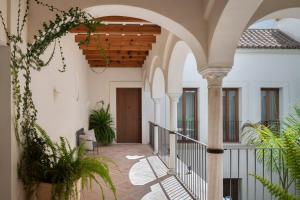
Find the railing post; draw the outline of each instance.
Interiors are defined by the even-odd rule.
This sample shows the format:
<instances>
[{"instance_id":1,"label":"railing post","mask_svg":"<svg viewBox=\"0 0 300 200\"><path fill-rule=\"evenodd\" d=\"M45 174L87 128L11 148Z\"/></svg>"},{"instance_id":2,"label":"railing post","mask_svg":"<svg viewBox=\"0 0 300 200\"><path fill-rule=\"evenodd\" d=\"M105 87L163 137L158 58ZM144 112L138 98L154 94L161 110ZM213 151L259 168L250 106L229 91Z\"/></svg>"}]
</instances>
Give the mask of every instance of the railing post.
<instances>
[{"instance_id":1,"label":"railing post","mask_svg":"<svg viewBox=\"0 0 300 200\"><path fill-rule=\"evenodd\" d=\"M201 73L208 83L208 145L207 154L208 152L207 161L207 182L208 188L207 195L208 193L207 200L219 200L223 199L223 140L222 105L222 82L224 78L228 72L230 68L214 67L208 67L201 71Z\"/></svg>"},{"instance_id":2,"label":"railing post","mask_svg":"<svg viewBox=\"0 0 300 200\"><path fill-rule=\"evenodd\" d=\"M170 103L170 127L171 131L175 133L177 130L177 106L179 98L181 94L177 93L169 93ZM175 174L176 156L176 135L174 134L169 134L170 139L169 146L170 151L169 160L169 169L168 173L171 174Z\"/></svg>"},{"instance_id":3,"label":"railing post","mask_svg":"<svg viewBox=\"0 0 300 200\"><path fill-rule=\"evenodd\" d=\"M158 126L156 126L160 124L160 98L155 98L153 99L154 101L154 122L156 125L154 128L154 154L157 154L158 152Z\"/></svg>"}]
</instances>

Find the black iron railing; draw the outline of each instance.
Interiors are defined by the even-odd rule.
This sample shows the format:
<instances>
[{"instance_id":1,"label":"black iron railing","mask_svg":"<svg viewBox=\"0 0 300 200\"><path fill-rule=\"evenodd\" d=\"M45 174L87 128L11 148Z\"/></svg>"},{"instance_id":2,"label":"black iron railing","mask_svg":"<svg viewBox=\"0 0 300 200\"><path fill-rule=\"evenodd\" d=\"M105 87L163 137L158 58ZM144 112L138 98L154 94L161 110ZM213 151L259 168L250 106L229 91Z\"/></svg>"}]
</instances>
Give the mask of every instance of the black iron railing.
<instances>
[{"instance_id":1,"label":"black iron railing","mask_svg":"<svg viewBox=\"0 0 300 200\"><path fill-rule=\"evenodd\" d=\"M162 161L163 161L166 166L168 166L169 160L169 156L170 152L169 147L170 136L170 131L160 126L158 126L158 155Z\"/></svg>"},{"instance_id":2,"label":"black iron railing","mask_svg":"<svg viewBox=\"0 0 300 200\"><path fill-rule=\"evenodd\" d=\"M152 122L149 121L149 143L153 150L154 150L154 136L155 128L156 124Z\"/></svg>"},{"instance_id":3,"label":"black iron railing","mask_svg":"<svg viewBox=\"0 0 300 200\"><path fill-rule=\"evenodd\" d=\"M185 121L179 120L177 121L178 127L178 132L181 134L193 139L197 140L198 138L198 121L192 120L187 120Z\"/></svg>"},{"instance_id":4,"label":"black iron railing","mask_svg":"<svg viewBox=\"0 0 300 200\"><path fill-rule=\"evenodd\" d=\"M259 176L283 187L292 194L296 194L296 190L295 185L289 176L282 153L283 149L265 148L257 148L250 146L238 146L225 147L224 156L224 197L228 197L228 199L237 200L268 200L275 199L262 185L254 176Z\"/></svg>"},{"instance_id":5,"label":"black iron railing","mask_svg":"<svg viewBox=\"0 0 300 200\"><path fill-rule=\"evenodd\" d=\"M207 193L207 146L196 140L190 138L182 134L176 133L176 153L177 157L176 162L176 175L183 185L188 189L195 199L206 199Z\"/></svg>"}]
</instances>

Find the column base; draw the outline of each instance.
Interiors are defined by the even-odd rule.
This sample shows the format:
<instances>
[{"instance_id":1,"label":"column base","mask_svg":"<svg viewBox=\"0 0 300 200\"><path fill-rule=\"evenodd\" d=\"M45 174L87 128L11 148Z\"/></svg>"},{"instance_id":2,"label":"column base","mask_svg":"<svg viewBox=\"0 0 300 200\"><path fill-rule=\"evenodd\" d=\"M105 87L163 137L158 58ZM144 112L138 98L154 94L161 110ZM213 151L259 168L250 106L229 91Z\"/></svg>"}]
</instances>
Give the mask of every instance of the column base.
<instances>
[{"instance_id":1,"label":"column base","mask_svg":"<svg viewBox=\"0 0 300 200\"><path fill-rule=\"evenodd\" d=\"M176 173L175 169L168 169L168 170L167 174L171 175L175 175Z\"/></svg>"},{"instance_id":2,"label":"column base","mask_svg":"<svg viewBox=\"0 0 300 200\"><path fill-rule=\"evenodd\" d=\"M155 155L158 155L158 152L157 151L153 151L154 156Z\"/></svg>"}]
</instances>

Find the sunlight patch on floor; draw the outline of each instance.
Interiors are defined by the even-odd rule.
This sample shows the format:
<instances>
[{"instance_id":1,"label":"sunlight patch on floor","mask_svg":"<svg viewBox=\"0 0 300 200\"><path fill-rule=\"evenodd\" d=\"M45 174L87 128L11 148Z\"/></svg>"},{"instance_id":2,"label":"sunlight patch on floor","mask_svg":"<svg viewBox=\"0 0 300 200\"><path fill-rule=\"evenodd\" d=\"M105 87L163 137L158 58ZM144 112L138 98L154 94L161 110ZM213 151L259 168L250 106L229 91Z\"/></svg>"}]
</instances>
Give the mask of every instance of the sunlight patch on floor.
<instances>
[{"instance_id":1,"label":"sunlight patch on floor","mask_svg":"<svg viewBox=\"0 0 300 200\"><path fill-rule=\"evenodd\" d=\"M158 178L160 178L167 175L168 168L167 170L167 168L160 159L156 156L151 156L147 158L153 169Z\"/></svg>"},{"instance_id":2,"label":"sunlight patch on floor","mask_svg":"<svg viewBox=\"0 0 300 200\"><path fill-rule=\"evenodd\" d=\"M188 193L174 176L172 176L162 181L161 183L164 189L171 200L192 200L191 196Z\"/></svg>"},{"instance_id":3,"label":"sunlight patch on floor","mask_svg":"<svg viewBox=\"0 0 300 200\"><path fill-rule=\"evenodd\" d=\"M146 156L142 155L127 155L126 157L127 159L132 160L140 159Z\"/></svg>"},{"instance_id":4,"label":"sunlight patch on floor","mask_svg":"<svg viewBox=\"0 0 300 200\"><path fill-rule=\"evenodd\" d=\"M156 178L156 177L151 168L147 160L145 159L141 159L130 168L129 173L129 178L130 182L134 185L144 185L155 180Z\"/></svg>"},{"instance_id":5,"label":"sunlight patch on floor","mask_svg":"<svg viewBox=\"0 0 300 200\"><path fill-rule=\"evenodd\" d=\"M144 196L141 200L167 200L167 199L160 185L161 184L156 184L152 186L151 187L151 192L150 192Z\"/></svg>"}]
</instances>

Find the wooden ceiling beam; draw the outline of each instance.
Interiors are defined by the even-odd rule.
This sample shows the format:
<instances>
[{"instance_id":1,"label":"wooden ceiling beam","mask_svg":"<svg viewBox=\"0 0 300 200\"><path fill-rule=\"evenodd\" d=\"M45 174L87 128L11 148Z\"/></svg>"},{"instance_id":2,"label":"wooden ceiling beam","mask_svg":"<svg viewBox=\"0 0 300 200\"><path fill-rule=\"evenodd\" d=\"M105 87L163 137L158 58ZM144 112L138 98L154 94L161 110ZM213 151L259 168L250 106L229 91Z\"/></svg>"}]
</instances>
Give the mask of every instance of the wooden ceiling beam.
<instances>
[{"instance_id":1,"label":"wooden ceiling beam","mask_svg":"<svg viewBox=\"0 0 300 200\"><path fill-rule=\"evenodd\" d=\"M134 51L147 51L152 49L152 47L146 46L140 46L128 45L124 46L121 45L117 46L101 46L101 47L104 51L109 50L117 50ZM98 51L100 50L99 47L93 46L88 46L82 45L81 44L80 49L85 50L98 50Z\"/></svg>"},{"instance_id":2,"label":"wooden ceiling beam","mask_svg":"<svg viewBox=\"0 0 300 200\"><path fill-rule=\"evenodd\" d=\"M110 67L142 67L142 66L144 62L142 61L111 61L107 63L108 62L102 61L88 61L88 63L92 66L107 67L105 66Z\"/></svg>"},{"instance_id":3,"label":"wooden ceiling beam","mask_svg":"<svg viewBox=\"0 0 300 200\"><path fill-rule=\"evenodd\" d=\"M140 68L143 66L139 64L133 64L135 65L131 64L132 65L117 64L109 65L111 64L107 65L90 65L90 67L94 68L98 68L102 67L102 68L106 67L113 68Z\"/></svg>"},{"instance_id":4,"label":"wooden ceiling beam","mask_svg":"<svg viewBox=\"0 0 300 200\"><path fill-rule=\"evenodd\" d=\"M100 47L99 46L101 47L112 46L137 46L150 47L152 46L152 42L139 42L123 41L112 41L108 42L90 42L89 44L85 45L82 46L96 47ZM80 44L79 46L81 46Z\"/></svg>"},{"instance_id":5,"label":"wooden ceiling beam","mask_svg":"<svg viewBox=\"0 0 300 200\"><path fill-rule=\"evenodd\" d=\"M86 55L101 55L105 54L107 56L147 56L149 54L148 51L130 51L122 50L124 51L118 50L107 50L102 53L98 50L83 50L83 54Z\"/></svg>"},{"instance_id":6,"label":"wooden ceiling beam","mask_svg":"<svg viewBox=\"0 0 300 200\"><path fill-rule=\"evenodd\" d=\"M115 16L107 16L105 17L101 17L96 19L96 20L104 22L140 22L138 23L143 22L148 22L148 21L141 19L131 17Z\"/></svg>"},{"instance_id":7,"label":"wooden ceiling beam","mask_svg":"<svg viewBox=\"0 0 300 200\"><path fill-rule=\"evenodd\" d=\"M108 25L105 25L97 27L95 32L97 33L108 34L115 34L119 35L124 34L135 35L139 34L144 35L151 35L160 34L161 32L161 27L157 25L125 25L112 24ZM86 27L83 25L81 25L77 27L72 29L70 32L73 33L86 33L87 31Z\"/></svg>"},{"instance_id":8,"label":"wooden ceiling beam","mask_svg":"<svg viewBox=\"0 0 300 200\"><path fill-rule=\"evenodd\" d=\"M144 62L145 61L109 61L110 64L118 63L121 64L127 64L138 63L142 65ZM99 60L95 61L89 60L88 63L91 64L106 64L107 62L102 60L98 61Z\"/></svg>"},{"instance_id":9,"label":"wooden ceiling beam","mask_svg":"<svg viewBox=\"0 0 300 200\"><path fill-rule=\"evenodd\" d=\"M86 59L89 60L105 60L107 59L111 61L114 60L114 61L117 60L126 61L124 60L131 61L143 61L147 58L144 56L109 56L93 55L86 55Z\"/></svg>"},{"instance_id":10,"label":"wooden ceiling beam","mask_svg":"<svg viewBox=\"0 0 300 200\"><path fill-rule=\"evenodd\" d=\"M119 35L111 35L99 34L95 34L91 36L90 41L91 43L96 42L118 42L122 41L139 42L145 42L152 43L156 42L156 37L153 35L139 35L141 36L133 35L123 35L125 36ZM85 40L86 38L86 34L79 34L75 35L75 41L79 43L80 42Z\"/></svg>"}]
</instances>

